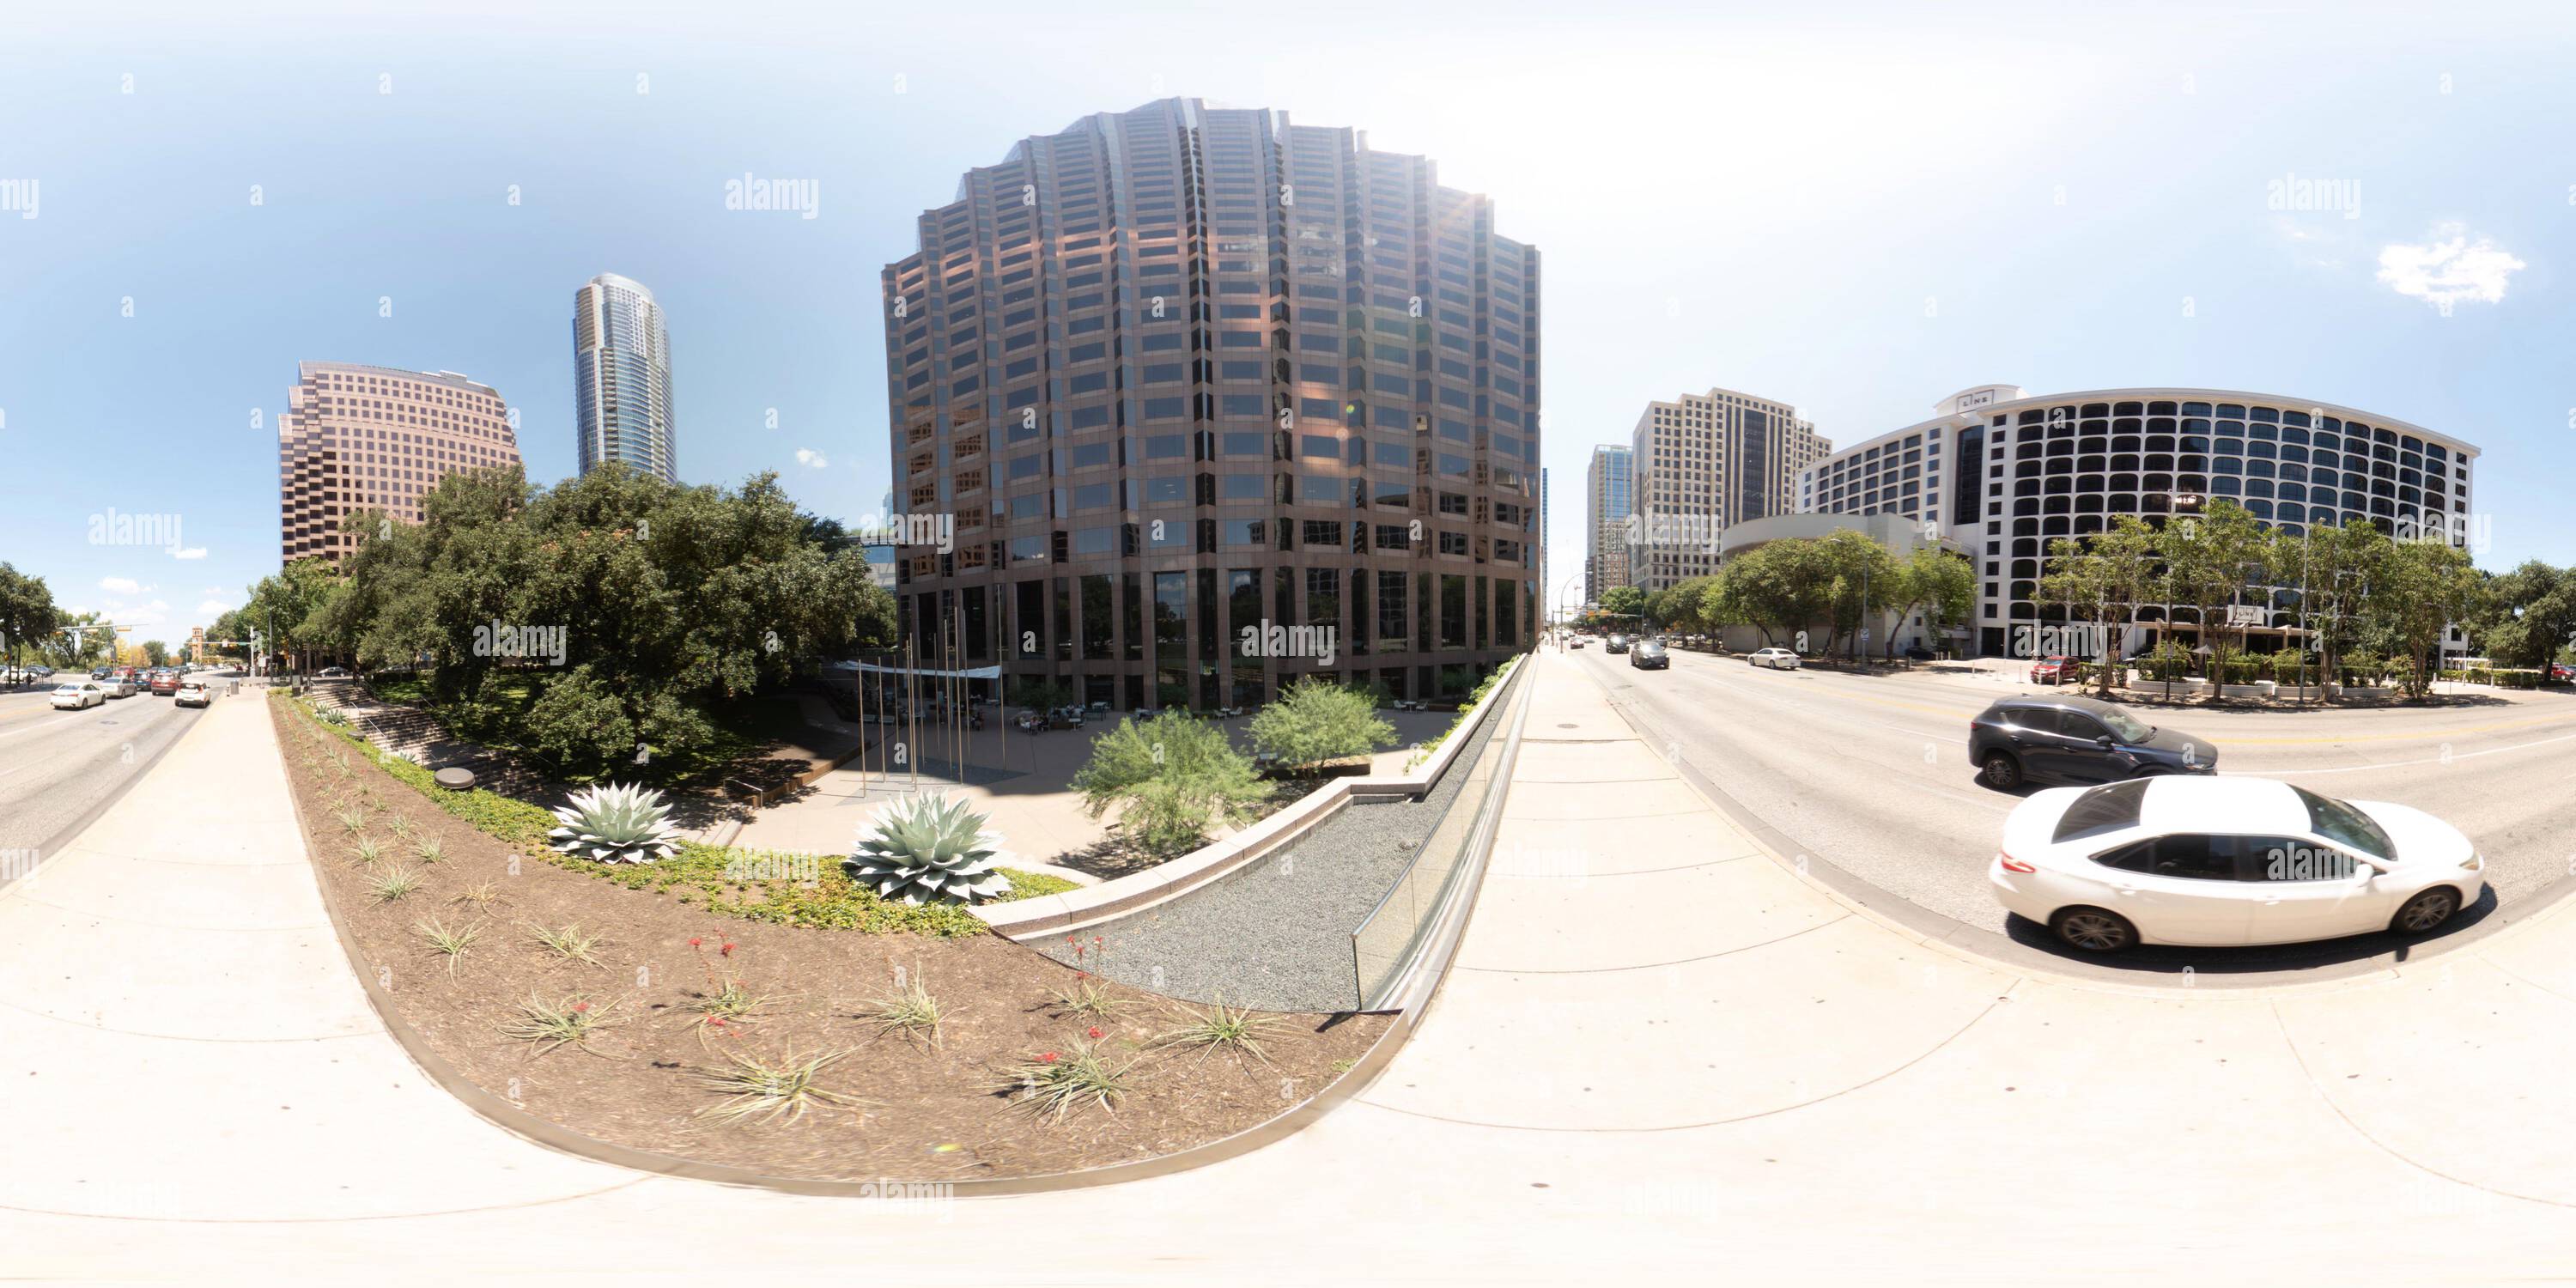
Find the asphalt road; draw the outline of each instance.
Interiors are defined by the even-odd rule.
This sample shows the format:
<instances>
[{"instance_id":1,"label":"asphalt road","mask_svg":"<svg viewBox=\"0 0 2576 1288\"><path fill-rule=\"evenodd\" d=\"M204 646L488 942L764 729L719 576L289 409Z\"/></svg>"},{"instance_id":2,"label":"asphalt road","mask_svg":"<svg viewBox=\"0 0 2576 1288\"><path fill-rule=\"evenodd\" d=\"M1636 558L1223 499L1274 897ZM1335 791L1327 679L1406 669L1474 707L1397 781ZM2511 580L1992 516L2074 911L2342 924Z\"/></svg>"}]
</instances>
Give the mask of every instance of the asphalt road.
<instances>
[{"instance_id":1,"label":"asphalt road","mask_svg":"<svg viewBox=\"0 0 2576 1288\"><path fill-rule=\"evenodd\" d=\"M0 881L24 875L30 854L40 861L130 785L140 771L202 714L202 709L177 707L172 699L144 693L81 710L54 711L48 701L51 685L0 692L0 852L11 860L0 864ZM232 677L200 672L223 701L236 681Z\"/></svg>"},{"instance_id":2,"label":"asphalt road","mask_svg":"<svg viewBox=\"0 0 2576 1288\"><path fill-rule=\"evenodd\" d=\"M1669 671L1639 671L1594 645L1574 655L1609 688L1614 705L1631 710L1740 805L1811 854L1929 911L2036 946L2053 947L2035 927L2008 921L1985 882L2002 823L2019 797L1983 787L1967 757L1968 721L1999 695L2043 690L1963 667L1876 677L1818 670L1776 671L1752 668L1744 660L1674 650ZM2219 772L2279 778L2327 795L2411 804L2452 822L2478 843L2487 859L2490 891L2455 929L2576 874L2576 694L2547 692L2482 695L2445 706L2290 713L2141 708L2142 719L2186 730L2219 749ZM2393 936L2368 936L2324 944L2218 952L2220 969L2273 969L2388 952ZM2186 957L2209 970L2212 951L2143 949L2124 957L2169 970Z\"/></svg>"}]
</instances>

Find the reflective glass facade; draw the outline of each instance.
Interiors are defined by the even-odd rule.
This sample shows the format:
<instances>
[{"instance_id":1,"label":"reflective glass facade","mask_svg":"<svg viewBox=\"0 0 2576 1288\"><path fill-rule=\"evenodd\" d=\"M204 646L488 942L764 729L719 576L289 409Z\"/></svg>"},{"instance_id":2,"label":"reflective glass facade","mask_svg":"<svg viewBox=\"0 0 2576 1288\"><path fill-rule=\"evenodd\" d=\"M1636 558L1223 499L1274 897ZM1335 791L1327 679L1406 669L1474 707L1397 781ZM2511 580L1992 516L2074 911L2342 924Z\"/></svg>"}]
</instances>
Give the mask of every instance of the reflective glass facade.
<instances>
[{"instance_id":1,"label":"reflective glass facade","mask_svg":"<svg viewBox=\"0 0 2576 1288\"><path fill-rule=\"evenodd\" d=\"M900 515L954 525L950 543L904 545L897 568L904 627L924 653L1056 680L1117 705L1241 705L1271 697L1290 676L1323 673L1412 695L1452 689L1529 642L1538 611L1539 253L1495 233L1489 200L1441 186L1428 158L1372 151L1356 130L1293 125L1283 112L1221 109L1178 98L1084 120L963 176L955 201L920 216L918 252L883 270L895 498ZM1431 596L1454 591L1460 630L1436 630ZM1264 627L1310 627L1280 651ZM1311 646L1331 627L1331 658ZM996 604L978 626L965 609Z\"/></svg>"},{"instance_id":2,"label":"reflective glass facade","mask_svg":"<svg viewBox=\"0 0 2576 1288\"><path fill-rule=\"evenodd\" d=\"M668 481L677 482L668 340L662 313L650 291L630 279L606 273L577 289L573 322L578 464L583 474L613 459Z\"/></svg>"}]
</instances>

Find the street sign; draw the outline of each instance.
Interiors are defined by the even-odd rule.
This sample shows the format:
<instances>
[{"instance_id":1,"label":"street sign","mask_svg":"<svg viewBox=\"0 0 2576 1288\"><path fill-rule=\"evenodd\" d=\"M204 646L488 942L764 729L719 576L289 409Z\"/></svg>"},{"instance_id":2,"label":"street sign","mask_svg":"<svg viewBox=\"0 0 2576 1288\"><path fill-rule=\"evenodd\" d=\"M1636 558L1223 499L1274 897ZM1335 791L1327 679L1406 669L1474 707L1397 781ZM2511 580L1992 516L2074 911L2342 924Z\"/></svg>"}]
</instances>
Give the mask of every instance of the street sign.
<instances>
[{"instance_id":1,"label":"street sign","mask_svg":"<svg viewBox=\"0 0 2576 1288\"><path fill-rule=\"evenodd\" d=\"M2231 605L2228 610L2227 625L2232 627L2245 626L2261 626L2267 624L2268 611L2261 606L2251 605Z\"/></svg>"}]
</instances>

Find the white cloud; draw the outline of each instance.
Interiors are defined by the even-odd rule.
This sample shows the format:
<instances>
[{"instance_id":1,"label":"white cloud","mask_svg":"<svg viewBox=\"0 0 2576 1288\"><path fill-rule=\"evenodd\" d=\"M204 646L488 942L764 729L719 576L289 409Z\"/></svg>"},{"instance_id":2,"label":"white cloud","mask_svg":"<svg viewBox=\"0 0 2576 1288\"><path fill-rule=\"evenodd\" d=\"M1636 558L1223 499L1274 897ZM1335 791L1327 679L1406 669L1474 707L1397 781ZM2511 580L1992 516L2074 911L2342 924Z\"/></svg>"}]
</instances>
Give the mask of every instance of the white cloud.
<instances>
[{"instance_id":1,"label":"white cloud","mask_svg":"<svg viewBox=\"0 0 2576 1288\"><path fill-rule=\"evenodd\" d=\"M117 594L141 594L145 588L133 579L118 577L106 577L99 582L100 589Z\"/></svg>"},{"instance_id":2,"label":"white cloud","mask_svg":"<svg viewBox=\"0 0 2576 1288\"><path fill-rule=\"evenodd\" d=\"M210 616L218 616L230 610L234 606L222 600L210 598L202 601L198 606L198 612L203 615Z\"/></svg>"},{"instance_id":3,"label":"white cloud","mask_svg":"<svg viewBox=\"0 0 2576 1288\"><path fill-rule=\"evenodd\" d=\"M822 469L828 467L828 460L822 452L800 447L795 453L795 458L801 464L816 469Z\"/></svg>"},{"instance_id":4,"label":"white cloud","mask_svg":"<svg viewBox=\"0 0 2576 1288\"><path fill-rule=\"evenodd\" d=\"M175 558L183 560L200 560L206 558L208 553L207 549L202 547L194 547L170 551Z\"/></svg>"},{"instance_id":5,"label":"white cloud","mask_svg":"<svg viewBox=\"0 0 2576 1288\"><path fill-rule=\"evenodd\" d=\"M2420 244L2394 243L2381 248L2377 280L2404 296L2425 300L2447 313L2453 304L2465 301L2496 303L2503 299L2510 274L2528 266L2483 235L2471 236L2463 223L2436 224L2428 240Z\"/></svg>"}]
</instances>

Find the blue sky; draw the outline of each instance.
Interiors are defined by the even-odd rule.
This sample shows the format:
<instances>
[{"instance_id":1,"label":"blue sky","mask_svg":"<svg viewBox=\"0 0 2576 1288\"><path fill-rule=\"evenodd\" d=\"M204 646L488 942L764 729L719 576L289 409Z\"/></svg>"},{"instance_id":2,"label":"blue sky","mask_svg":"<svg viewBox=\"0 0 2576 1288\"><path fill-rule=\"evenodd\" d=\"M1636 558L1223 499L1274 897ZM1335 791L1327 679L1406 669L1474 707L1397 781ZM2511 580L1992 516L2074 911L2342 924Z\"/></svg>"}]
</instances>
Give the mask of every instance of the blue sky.
<instances>
[{"instance_id":1,"label":"blue sky","mask_svg":"<svg viewBox=\"0 0 2576 1288\"><path fill-rule=\"evenodd\" d=\"M912 249L912 218L1020 137L1173 93L1367 129L1375 146L1436 157L1445 183L1493 195L1501 230L1545 253L1545 444L1555 576L1579 568L1581 476L1593 442L1623 440L1645 400L1722 385L1792 402L1840 444L1916 421L1957 388L2006 381L2037 391L2161 384L2243 388L2357 406L2480 444L2476 505L2492 524L2491 568L2533 557L2573 563L2576 408L2564 267L2576 248L2576 81L2562 75L2576 15L2542 6L2358 6L1839 6L1832 15L1688 5L907 6L464 4L351 15L323 6L12 5L0 18L0 449L0 558L48 579L59 599L182 639L277 565L273 422L301 359L465 371L521 409L521 450L538 479L572 472L569 298L584 279L613 270L652 286L671 319L682 475L724 482L773 468L807 507L853 519L875 509L887 479L878 268ZM818 218L724 210L723 182L747 174L818 181ZM176 515L181 549L90 543L94 517ZM2330 180L2333 209L2277 210L2272 193L2293 180ZM7 181L33 179L37 217L6 208Z\"/></svg>"}]
</instances>

